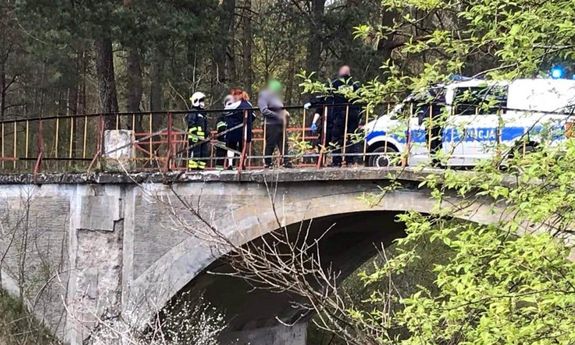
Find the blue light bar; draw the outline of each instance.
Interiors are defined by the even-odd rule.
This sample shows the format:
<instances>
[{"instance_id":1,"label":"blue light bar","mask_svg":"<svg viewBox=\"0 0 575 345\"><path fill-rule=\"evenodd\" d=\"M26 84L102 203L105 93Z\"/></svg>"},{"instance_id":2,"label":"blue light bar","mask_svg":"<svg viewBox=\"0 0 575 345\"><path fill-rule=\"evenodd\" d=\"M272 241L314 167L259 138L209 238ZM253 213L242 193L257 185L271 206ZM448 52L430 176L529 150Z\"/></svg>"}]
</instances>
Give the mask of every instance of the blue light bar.
<instances>
[{"instance_id":1,"label":"blue light bar","mask_svg":"<svg viewBox=\"0 0 575 345\"><path fill-rule=\"evenodd\" d=\"M551 69L551 77L554 79L559 79L563 77L564 73L564 72L563 68L559 66L556 66Z\"/></svg>"}]
</instances>

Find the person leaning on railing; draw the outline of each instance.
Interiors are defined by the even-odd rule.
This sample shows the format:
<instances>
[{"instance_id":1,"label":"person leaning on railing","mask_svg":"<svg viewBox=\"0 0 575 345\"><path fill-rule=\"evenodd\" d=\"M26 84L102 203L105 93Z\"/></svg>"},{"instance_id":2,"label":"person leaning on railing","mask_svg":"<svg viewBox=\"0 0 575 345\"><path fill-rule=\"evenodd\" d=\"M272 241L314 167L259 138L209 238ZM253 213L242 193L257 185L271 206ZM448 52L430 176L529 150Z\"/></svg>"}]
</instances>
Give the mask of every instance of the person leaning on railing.
<instances>
[{"instance_id":1,"label":"person leaning on railing","mask_svg":"<svg viewBox=\"0 0 575 345\"><path fill-rule=\"evenodd\" d=\"M289 114L284 108L284 104L280 96L283 89L282 84L276 80L270 80L267 87L259 93L258 102L258 106L265 120L265 134L266 146L264 154L265 156L265 167L270 169L273 165L272 156L276 147L282 157L283 155L283 166L289 168L292 166L287 156L288 150L287 126Z\"/></svg>"},{"instance_id":2,"label":"person leaning on railing","mask_svg":"<svg viewBox=\"0 0 575 345\"><path fill-rule=\"evenodd\" d=\"M354 155L357 150L357 146L351 140L349 136L357 131L359 124L359 119L361 110L359 106L352 104L353 100L349 99L345 94L346 90L356 92L359 88L359 82L353 80L349 66L342 66L338 73L338 77L332 82L333 102L332 110L330 114L333 122L331 142L335 144L336 148L333 159L332 166L336 167L340 167L343 160L348 166L357 163L357 157ZM345 145L345 153L350 155L341 156Z\"/></svg>"},{"instance_id":3,"label":"person leaning on railing","mask_svg":"<svg viewBox=\"0 0 575 345\"><path fill-rule=\"evenodd\" d=\"M251 143L252 137L252 126L254 115L252 110L253 106L249 101L249 95L244 91L240 89L232 89L231 94L233 98L233 103L229 104L226 108L225 120L228 132L226 135L226 146L232 151L228 151L228 156L230 159L230 164L228 168L232 168L236 164L234 157L239 154L240 158L236 161L238 167L242 158L241 156L244 149L244 144L248 144Z\"/></svg>"}]
</instances>

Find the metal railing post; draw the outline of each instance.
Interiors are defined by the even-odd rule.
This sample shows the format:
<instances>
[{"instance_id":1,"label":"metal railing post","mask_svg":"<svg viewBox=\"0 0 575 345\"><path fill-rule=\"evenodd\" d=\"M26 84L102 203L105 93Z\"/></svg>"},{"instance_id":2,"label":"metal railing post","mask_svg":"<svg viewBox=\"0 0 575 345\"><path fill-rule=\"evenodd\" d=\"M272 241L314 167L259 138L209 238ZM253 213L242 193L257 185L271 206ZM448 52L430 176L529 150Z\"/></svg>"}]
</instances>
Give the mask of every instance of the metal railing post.
<instances>
[{"instance_id":1,"label":"metal railing post","mask_svg":"<svg viewBox=\"0 0 575 345\"><path fill-rule=\"evenodd\" d=\"M368 166L369 161L369 157L367 157L367 138L368 134L365 127L367 126L369 118L369 114L367 110L365 110L365 119L363 133L363 143L364 141L363 150L363 155L364 165L367 166Z\"/></svg>"},{"instance_id":2,"label":"metal railing post","mask_svg":"<svg viewBox=\"0 0 575 345\"><path fill-rule=\"evenodd\" d=\"M323 122L322 131L322 141L320 145L320 152L318 158L317 169L321 168L324 164L323 161L325 157L325 153L327 140L326 135L327 137L327 125L328 109L329 105L325 105L324 110Z\"/></svg>"},{"instance_id":3,"label":"metal railing post","mask_svg":"<svg viewBox=\"0 0 575 345\"><path fill-rule=\"evenodd\" d=\"M347 163L346 156L346 151L347 141L348 131L349 111L349 104L346 105L345 118L344 129L343 146L341 151L342 157L341 156L342 161L341 161L343 165L344 162Z\"/></svg>"},{"instance_id":4,"label":"metal railing post","mask_svg":"<svg viewBox=\"0 0 575 345\"><path fill-rule=\"evenodd\" d=\"M167 127L167 143L168 149L166 159L165 168L165 172L170 171L170 165L172 157L172 135L173 117L171 111L169 114L168 112Z\"/></svg>"},{"instance_id":5,"label":"metal railing post","mask_svg":"<svg viewBox=\"0 0 575 345\"><path fill-rule=\"evenodd\" d=\"M18 157L17 148L17 123L18 122L14 121L13 128L14 132L13 143L13 159L14 157L13 164L13 169L16 170L17 164L17 155Z\"/></svg>"},{"instance_id":6,"label":"metal railing post","mask_svg":"<svg viewBox=\"0 0 575 345\"><path fill-rule=\"evenodd\" d=\"M283 165L285 161L285 156L289 153L285 152L289 150L287 150L287 133L288 123L289 119L284 108L284 116L282 128L282 140L280 152L280 159L279 166L283 166Z\"/></svg>"},{"instance_id":7,"label":"metal railing post","mask_svg":"<svg viewBox=\"0 0 575 345\"><path fill-rule=\"evenodd\" d=\"M55 131L55 135L54 154L54 158L58 159L59 139L59 118L56 118Z\"/></svg>"},{"instance_id":8,"label":"metal railing post","mask_svg":"<svg viewBox=\"0 0 575 345\"><path fill-rule=\"evenodd\" d=\"M238 165L238 170L241 171L244 169L245 160L246 156L247 148L247 143L248 125L247 127L248 121L248 111L244 109L243 126L242 147L242 148L240 156L240 161Z\"/></svg>"},{"instance_id":9,"label":"metal railing post","mask_svg":"<svg viewBox=\"0 0 575 345\"><path fill-rule=\"evenodd\" d=\"M306 136L306 128L307 130L306 122L306 118L307 112L305 108L303 110L302 130L302 142L305 142Z\"/></svg>"},{"instance_id":10,"label":"metal railing post","mask_svg":"<svg viewBox=\"0 0 575 345\"><path fill-rule=\"evenodd\" d=\"M43 129L43 120L41 119L39 120L38 129L38 135L37 139L38 153L37 159L34 168L34 175L36 175L41 171L42 159L44 154L44 150Z\"/></svg>"},{"instance_id":11,"label":"metal railing post","mask_svg":"<svg viewBox=\"0 0 575 345\"><path fill-rule=\"evenodd\" d=\"M264 158L264 167L266 164L266 156L267 138L267 118L264 117L263 126L263 148L262 155Z\"/></svg>"},{"instance_id":12,"label":"metal railing post","mask_svg":"<svg viewBox=\"0 0 575 345\"><path fill-rule=\"evenodd\" d=\"M84 122L83 137L83 141L82 158L85 159L86 159L87 155L87 135L88 121L88 117L86 116L84 116Z\"/></svg>"},{"instance_id":13,"label":"metal railing post","mask_svg":"<svg viewBox=\"0 0 575 345\"><path fill-rule=\"evenodd\" d=\"M6 123L2 122L1 127L1 133L2 139L1 150L2 158L6 158L5 157L5 142L6 138L5 133L5 124ZM2 169L6 168L5 167L5 160L3 159L1 165L2 163Z\"/></svg>"},{"instance_id":14,"label":"metal railing post","mask_svg":"<svg viewBox=\"0 0 575 345\"><path fill-rule=\"evenodd\" d=\"M28 168L29 148L29 120L26 120L25 137L25 155L26 161L25 165L26 167L26 171Z\"/></svg>"},{"instance_id":15,"label":"metal railing post","mask_svg":"<svg viewBox=\"0 0 575 345\"><path fill-rule=\"evenodd\" d=\"M75 120L75 117L71 117L69 118L70 124L70 128L69 147L69 153L68 158L71 160L73 157L73 148L74 134L75 128L74 124Z\"/></svg>"},{"instance_id":16,"label":"metal railing post","mask_svg":"<svg viewBox=\"0 0 575 345\"><path fill-rule=\"evenodd\" d=\"M153 112L150 112L149 121L149 134L148 132L149 140L149 160L150 164L152 164L153 154L153 140L152 136L153 130L152 128L153 124Z\"/></svg>"},{"instance_id":17,"label":"metal railing post","mask_svg":"<svg viewBox=\"0 0 575 345\"><path fill-rule=\"evenodd\" d=\"M430 154L430 158L432 154L431 149L431 144L433 139L432 136L433 135L432 131L433 121L432 117L433 111L433 105L431 102L429 106L429 112L428 110L429 116L429 120L427 132L428 132L428 141L427 146L428 144L428 150Z\"/></svg>"}]
</instances>

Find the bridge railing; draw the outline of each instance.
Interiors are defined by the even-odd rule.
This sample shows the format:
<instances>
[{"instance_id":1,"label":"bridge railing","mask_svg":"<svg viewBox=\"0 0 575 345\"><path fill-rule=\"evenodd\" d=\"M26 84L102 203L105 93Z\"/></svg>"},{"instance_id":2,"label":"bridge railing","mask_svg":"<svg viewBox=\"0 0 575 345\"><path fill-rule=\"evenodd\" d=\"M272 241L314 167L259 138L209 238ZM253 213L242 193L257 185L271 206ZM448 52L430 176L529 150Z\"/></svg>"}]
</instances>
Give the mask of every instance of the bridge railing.
<instances>
[{"instance_id":1,"label":"bridge railing","mask_svg":"<svg viewBox=\"0 0 575 345\"><path fill-rule=\"evenodd\" d=\"M282 155L278 149L266 156L267 121L256 108L245 110L242 123L234 128L228 128L221 134L215 130L218 121L224 119L228 109L206 110L208 116L209 138L198 143L191 143L188 139L186 119L187 111L103 114L87 114L67 116L49 116L9 119L0 122L0 169L4 172L85 172L97 169L101 158L109 154L104 146L104 131L109 130L129 130L134 132L134 139L131 144L134 154L129 170L136 171L162 171L187 169L191 153L199 145L208 153L193 159L206 162L207 169L253 169L263 167L265 158L272 159L275 165L281 165L285 157L295 167L321 167L329 164L334 157L354 157L361 163L366 153L361 127L370 119L362 114L356 116L354 127L359 127L353 132L347 126L353 105L337 106L343 125L341 139L338 144L330 144L332 132L326 126L335 107L327 105L323 108L317 132L310 129L315 112L301 107L285 107L289 114L279 144L288 148ZM228 138L231 134L237 136L237 132L241 132L239 146L231 147ZM343 131L351 133L343 137ZM352 153L351 146L357 147Z\"/></svg>"},{"instance_id":2,"label":"bridge railing","mask_svg":"<svg viewBox=\"0 0 575 345\"><path fill-rule=\"evenodd\" d=\"M394 114L397 127L384 135L403 143L401 152L396 151L391 141L385 141L383 151L393 153L397 159L393 164L406 165L414 151L424 146L427 151L432 151L438 135L444 139L445 133L437 132L438 112L434 105L422 107L412 104L406 106L400 111L391 103L384 103L377 112L377 116L358 111L357 104L330 105L308 110L301 107L288 107L284 109L290 113L283 128L279 145L288 149L283 154L276 149L271 154L266 139L270 127L257 108L243 110L242 118L236 125L219 132L215 130L219 121L225 119L230 110L219 109L206 111L210 132L208 138L195 142L189 142L185 111L77 115L69 116L57 116L7 120L0 122L0 170L5 173L16 172L84 172L98 170L100 158L112 153L104 144L104 134L106 129L127 130L133 131L133 140L129 143L134 153L127 170L134 171L171 171L188 169L190 160L204 162L207 169L257 169L264 166L266 158L271 159L274 165L281 166L286 159L293 166L300 167L319 168L343 161L352 164L375 164L371 157L380 157L382 152L374 152L374 147L368 147L363 126L385 114ZM494 130L498 145L505 125L505 121L500 121ZM312 130L311 124L317 112L320 117L317 131ZM499 108L492 111L499 116L510 109ZM463 127L459 140L470 139ZM414 127L418 127L422 138L414 138ZM476 108L474 113L479 117L485 109ZM527 151L527 141L523 140L523 152ZM239 138L234 144L229 141L232 136Z\"/></svg>"}]
</instances>

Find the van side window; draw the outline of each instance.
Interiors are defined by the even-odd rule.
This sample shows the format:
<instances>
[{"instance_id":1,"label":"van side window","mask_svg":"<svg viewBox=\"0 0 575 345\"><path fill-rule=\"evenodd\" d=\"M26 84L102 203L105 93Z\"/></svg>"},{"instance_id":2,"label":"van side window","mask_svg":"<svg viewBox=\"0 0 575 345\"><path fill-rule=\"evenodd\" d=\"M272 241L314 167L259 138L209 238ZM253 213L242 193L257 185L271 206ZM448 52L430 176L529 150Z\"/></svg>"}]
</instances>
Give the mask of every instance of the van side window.
<instances>
[{"instance_id":1,"label":"van side window","mask_svg":"<svg viewBox=\"0 0 575 345\"><path fill-rule=\"evenodd\" d=\"M486 86L484 87L466 87L456 88L455 91L453 106L454 114L459 115L473 115L477 114L481 115L496 114L497 112L504 113L507 102L507 98L508 88L500 86Z\"/></svg>"},{"instance_id":2,"label":"van side window","mask_svg":"<svg viewBox=\"0 0 575 345\"><path fill-rule=\"evenodd\" d=\"M440 116L445 108L445 89L441 87L441 88L436 87L428 90L427 94L423 97L417 100L413 100L412 112L411 113L412 117L417 117L419 120L420 125L425 118L433 117L434 118Z\"/></svg>"}]
</instances>

